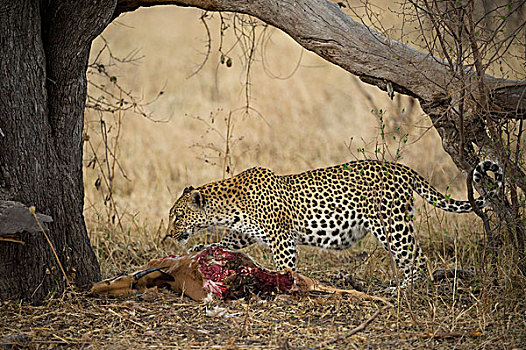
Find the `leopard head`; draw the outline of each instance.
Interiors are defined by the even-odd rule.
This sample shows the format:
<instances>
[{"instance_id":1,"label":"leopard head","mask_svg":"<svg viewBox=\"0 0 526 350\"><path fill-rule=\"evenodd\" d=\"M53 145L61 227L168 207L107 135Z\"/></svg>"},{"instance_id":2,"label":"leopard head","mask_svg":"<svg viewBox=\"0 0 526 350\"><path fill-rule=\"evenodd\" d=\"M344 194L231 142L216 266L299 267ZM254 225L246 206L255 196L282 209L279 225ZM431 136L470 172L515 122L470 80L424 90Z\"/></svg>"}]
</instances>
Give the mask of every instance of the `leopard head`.
<instances>
[{"instance_id":1,"label":"leopard head","mask_svg":"<svg viewBox=\"0 0 526 350\"><path fill-rule=\"evenodd\" d=\"M198 231L208 226L206 211L206 200L202 193L197 189L190 187L185 188L182 195L176 201L170 210L167 236L172 237L181 242L186 243L189 237Z\"/></svg>"}]
</instances>

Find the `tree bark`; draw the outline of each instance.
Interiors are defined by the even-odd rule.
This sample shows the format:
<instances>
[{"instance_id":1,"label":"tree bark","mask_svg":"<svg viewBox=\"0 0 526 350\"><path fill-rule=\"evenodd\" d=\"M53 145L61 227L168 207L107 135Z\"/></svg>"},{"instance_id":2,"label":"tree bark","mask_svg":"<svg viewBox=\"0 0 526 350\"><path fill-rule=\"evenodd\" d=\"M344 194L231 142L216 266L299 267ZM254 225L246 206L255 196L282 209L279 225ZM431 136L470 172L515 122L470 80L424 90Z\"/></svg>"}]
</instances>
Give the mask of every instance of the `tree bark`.
<instances>
[{"instance_id":1,"label":"tree bark","mask_svg":"<svg viewBox=\"0 0 526 350\"><path fill-rule=\"evenodd\" d=\"M81 288L100 278L100 268L89 242L83 215L84 195L82 169L82 140L83 118L86 93L86 71L91 42L108 25L115 6L115 1L57 1L8 0L0 2L0 47L3 52L0 62L0 160L0 200L17 201L29 206L35 206L36 210L53 218L48 225L52 248L41 232L20 232L19 237L25 245L0 241L0 299L20 298L35 303L41 302L48 294L65 290L65 280L53 251L54 249L70 281Z\"/></svg>"}]
</instances>

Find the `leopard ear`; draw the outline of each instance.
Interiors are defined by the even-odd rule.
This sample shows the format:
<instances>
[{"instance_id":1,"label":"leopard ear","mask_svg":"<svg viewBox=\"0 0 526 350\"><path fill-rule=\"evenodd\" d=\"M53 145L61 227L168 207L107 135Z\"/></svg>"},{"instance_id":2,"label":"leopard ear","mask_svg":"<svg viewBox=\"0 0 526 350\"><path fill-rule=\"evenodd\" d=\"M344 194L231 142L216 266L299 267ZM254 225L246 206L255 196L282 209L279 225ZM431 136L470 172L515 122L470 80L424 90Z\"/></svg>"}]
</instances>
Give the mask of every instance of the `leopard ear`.
<instances>
[{"instance_id":1,"label":"leopard ear","mask_svg":"<svg viewBox=\"0 0 526 350\"><path fill-rule=\"evenodd\" d=\"M191 192L190 198L188 204L189 208L195 211L205 210L205 199L203 195L198 191L200 190L195 190Z\"/></svg>"}]
</instances>

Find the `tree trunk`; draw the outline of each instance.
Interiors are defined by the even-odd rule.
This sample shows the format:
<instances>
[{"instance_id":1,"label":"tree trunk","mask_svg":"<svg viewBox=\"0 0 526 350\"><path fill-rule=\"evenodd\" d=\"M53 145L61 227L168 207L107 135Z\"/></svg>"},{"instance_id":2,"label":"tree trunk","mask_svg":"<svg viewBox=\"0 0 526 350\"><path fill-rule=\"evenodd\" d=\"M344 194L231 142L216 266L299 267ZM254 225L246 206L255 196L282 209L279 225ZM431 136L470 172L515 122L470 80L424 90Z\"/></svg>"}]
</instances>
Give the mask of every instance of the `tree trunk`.
<instances>
[{"instance_id":1,"label":"tree trunk","mask_svg":"<svg viewBox=\"0 0 526 350\"><path fill-rule=\"evenodd\" d=\"M0 241L0 299L21 298L37 304L52 292L62 292L67 284L52 250L54 249L71 283L83 287L100 278L100 268L90 245L83 216L84 195L82 169L82 141L83 117L86 93L86 69L92 40L109 24L115 5L115 1L61 1L3 0L0 4L0 48L3 52L0 62L0 154L0 200L12 200L36 207L36 211L53 217L53 222L47 224L52 248L41 232L22 232L19 236L25 245Z\"/></svg>"}]
</instances>

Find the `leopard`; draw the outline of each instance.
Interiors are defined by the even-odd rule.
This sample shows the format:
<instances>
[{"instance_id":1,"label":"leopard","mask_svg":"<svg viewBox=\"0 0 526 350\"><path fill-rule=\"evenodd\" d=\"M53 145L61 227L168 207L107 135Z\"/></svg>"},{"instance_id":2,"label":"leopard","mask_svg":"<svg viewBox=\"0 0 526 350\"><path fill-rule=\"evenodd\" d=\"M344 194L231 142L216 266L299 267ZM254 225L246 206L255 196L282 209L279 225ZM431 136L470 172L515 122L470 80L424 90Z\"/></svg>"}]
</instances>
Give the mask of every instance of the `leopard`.
<instances>
[{"instance_id":1,"label":"leopard","mask_svg":"<svg viewBox=\"0 0 526 350\"><path fill-rule=\"evenodd\" d=\"M277 270L296 269L297 247L303 245L339 250L349 249L369 233L375 237L377 242L392 256L398 271L403 272L402 289L426 276L427 260L415 237L415 202L414 192L436 208L455 213L466 213L475 210L469 201L452 199L450 195L441 193L422 176L407 166L400 163L376 160L357 160L338 165L306 171L298 174L278 175L268 168L253 167L232 177L197 187L188 186L170 209L167 235L186 245L190 236L212 227L223 227L227 233L220 241L212 245L236 251L256 243L269 247ZM481 208L488 206L502 187L503 175L499 165L489 159L477 164L471 173L473 183L480 183L485 177L486 193L474 200L475 206ZM202 250L211 245L198 244L189 251ZM494 174L493 178L487 174L488 170Z\"/></svg>"}]
</instances>

